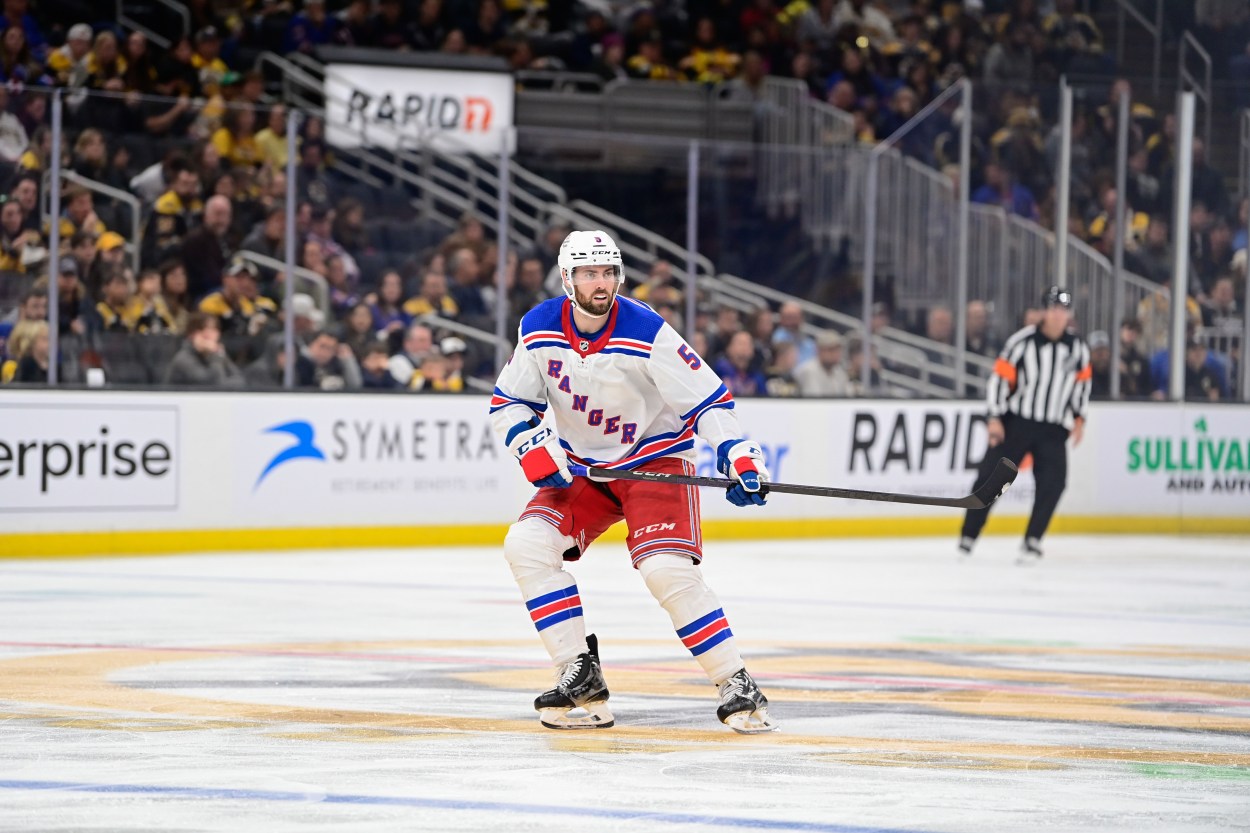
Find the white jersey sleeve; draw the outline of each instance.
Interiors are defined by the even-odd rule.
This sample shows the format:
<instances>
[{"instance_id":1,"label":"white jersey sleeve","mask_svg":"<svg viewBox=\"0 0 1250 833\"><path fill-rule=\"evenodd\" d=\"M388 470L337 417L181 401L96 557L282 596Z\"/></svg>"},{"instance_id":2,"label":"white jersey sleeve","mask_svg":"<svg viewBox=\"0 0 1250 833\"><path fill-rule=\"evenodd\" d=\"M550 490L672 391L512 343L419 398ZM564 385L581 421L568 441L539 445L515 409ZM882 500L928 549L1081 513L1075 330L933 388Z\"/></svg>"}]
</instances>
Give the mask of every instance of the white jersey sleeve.
<instances>
[{"instance_id":1,"label":"white jersey sleeve","mask_svg":"<svg viewBox=\"0 0 1250 833\"><path fill-rule=\"evenodd\" d=\"M734 408L733 397L711 366L690 347L671 326L665 323L656 334L649 362L650 374L663 398L678 412L680 419L692 422L695 432L715 449L723 442L742 438L741 429Z\"/></svg>"},{"instance_id":2,"label":"white jersey sleeve","mask_svg":"<svg viewBox=\"0 0 1250 833\"><path fill-rule=\"evenodd\" d=\"M493 427L498 436L506 443L509 433L516 425L528 422L536 418L541 420L547 411L547 392L543 377L534 353L526 349L523 339L518 338L517 347L498 377L493 393L490 406L490 415Z\"/></svg>"}]
</instances>

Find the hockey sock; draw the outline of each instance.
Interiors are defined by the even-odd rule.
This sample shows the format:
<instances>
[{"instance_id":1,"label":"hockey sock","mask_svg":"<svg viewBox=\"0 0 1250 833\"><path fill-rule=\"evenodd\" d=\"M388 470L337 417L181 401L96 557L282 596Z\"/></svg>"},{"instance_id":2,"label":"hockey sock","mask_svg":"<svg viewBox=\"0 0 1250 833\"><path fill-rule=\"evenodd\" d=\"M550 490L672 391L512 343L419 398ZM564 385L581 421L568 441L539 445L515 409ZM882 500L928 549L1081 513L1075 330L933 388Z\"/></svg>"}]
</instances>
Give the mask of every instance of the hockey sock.
<instances>
[{"instance_id":1,"label":"hockey sock","mask_svg":"<svg viewBox=\"0 0 1250 833\"><path fill-rule=\"evenodd\" d=\"M563 569L563 553L575 543L543 520L531 518L513 524L504 540L504 552L532 620L555 666L559 668L587 650L585 626L580 598L574 577Z\"/></svg>"},{"instance_id":2,"label":"hockey sock","mask_svg":"<svg viewBox=\"0 0 1250 833\"><path fill-rule=\"evenodd\" d=\"M672 553L658 553L641 560L637 566L649 590L670 616L679 637L714 684L719 684L745 666L717 597L704 582L701 571L689 557Z\"/></svg>"}]
</instances>

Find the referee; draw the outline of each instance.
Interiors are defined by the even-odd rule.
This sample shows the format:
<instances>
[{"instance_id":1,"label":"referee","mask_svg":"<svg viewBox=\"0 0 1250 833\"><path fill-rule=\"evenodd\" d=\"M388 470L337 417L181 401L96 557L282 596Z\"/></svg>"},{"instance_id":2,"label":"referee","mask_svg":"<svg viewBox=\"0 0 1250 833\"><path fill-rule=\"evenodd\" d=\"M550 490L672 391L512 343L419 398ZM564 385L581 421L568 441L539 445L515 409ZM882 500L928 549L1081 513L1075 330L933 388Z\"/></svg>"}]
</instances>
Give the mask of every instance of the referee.
<instances>
[{"instance_id":1,"label":"referee","mask_svg":"<svg viewBox=\"0 0 1250 833\"><path fill-rule=\"evenodd\" d=\"M1042 556L1040 543L1066 485L1067 463L1066 440L1071 434L1074 446L1081 442L1092 377L1089 348L1084 341L1068 329L1071 318L1071 293L1054 285L1042 295L1043 318L1039 324L1024 327L1007 340L987 384L989 449L980 465L977 485L986 481L1001 456L1017 464L1031 452L1037 491L1018 564L1036 563ZM989 509L967 511L958 545L962 555L969 555L988 517Z\"/></svg>"}]
</instances>

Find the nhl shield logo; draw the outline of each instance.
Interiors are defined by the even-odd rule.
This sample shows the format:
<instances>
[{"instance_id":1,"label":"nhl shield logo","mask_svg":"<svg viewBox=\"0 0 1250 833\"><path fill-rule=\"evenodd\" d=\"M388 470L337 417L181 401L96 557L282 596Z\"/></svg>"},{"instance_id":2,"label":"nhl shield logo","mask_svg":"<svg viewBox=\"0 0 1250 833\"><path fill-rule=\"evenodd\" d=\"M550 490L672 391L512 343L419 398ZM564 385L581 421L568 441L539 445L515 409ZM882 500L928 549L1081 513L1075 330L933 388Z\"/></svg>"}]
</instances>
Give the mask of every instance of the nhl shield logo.
<instances>
[{"instance_id":1,"label":"nhl shield logo","mask_svg":"<svg viewBox=\"0 0 1250 833\"><path fill-rule=\"evenodd\" d=\"M579 349L584 352L588 350L590 345L587 340L584 339L579 342Z\"/></svg>"}]
</instances>

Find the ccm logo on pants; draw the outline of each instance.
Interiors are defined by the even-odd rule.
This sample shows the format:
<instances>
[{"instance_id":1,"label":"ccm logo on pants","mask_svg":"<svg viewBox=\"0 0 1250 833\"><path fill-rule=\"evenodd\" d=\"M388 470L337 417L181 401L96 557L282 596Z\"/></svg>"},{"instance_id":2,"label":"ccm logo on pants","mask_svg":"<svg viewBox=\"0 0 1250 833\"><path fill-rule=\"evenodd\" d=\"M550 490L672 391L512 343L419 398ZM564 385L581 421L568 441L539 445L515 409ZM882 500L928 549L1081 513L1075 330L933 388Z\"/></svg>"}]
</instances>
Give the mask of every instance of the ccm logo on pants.
<instances>
[{"instance_id":1,"label":"ccm logo on pants","mask_svg":"<svg viewBox=\"0 0 1250 833\"><path fill-rule=\"evenodd\" d=\"M668 531L675 530L677 524L671 523L661 523L649 525L635 531L632 537L636 539L644 535L659 531Z\"/></svg>"}]
</instances>

